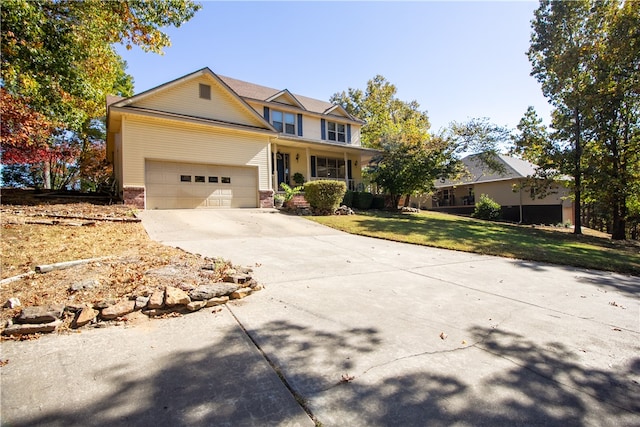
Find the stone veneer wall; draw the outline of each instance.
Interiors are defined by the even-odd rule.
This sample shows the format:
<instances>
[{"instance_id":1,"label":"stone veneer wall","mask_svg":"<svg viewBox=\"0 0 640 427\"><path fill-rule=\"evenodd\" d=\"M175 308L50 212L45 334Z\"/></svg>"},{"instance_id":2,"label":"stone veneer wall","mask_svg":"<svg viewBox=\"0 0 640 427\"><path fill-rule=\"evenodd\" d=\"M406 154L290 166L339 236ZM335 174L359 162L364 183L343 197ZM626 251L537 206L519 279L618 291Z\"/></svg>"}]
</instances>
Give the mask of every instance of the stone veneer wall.
<instances>
[{"instance_id":1,"label":"stone veneer wall","mask_svg":"<svg viewBox=\"0 0 640 427\"><path fill-rule=\"evenodd\" d=\"M145 207L145 187L124 187L123 192L123 200L125 205L131 205L137 207L135 208L144 209Z\"/></svg>"},{"instance_id":2,"label":"stone veneer wall","mask_svg":"<svg viewBox=\"0 0 640 427\"><path fill-rule=\"evenodd\" d=\"M273 208L274 206L273 198L274 192L273 190L261 190L259 191L260 203L260 207L263 208Z\"/></svg>"}]
</instances>

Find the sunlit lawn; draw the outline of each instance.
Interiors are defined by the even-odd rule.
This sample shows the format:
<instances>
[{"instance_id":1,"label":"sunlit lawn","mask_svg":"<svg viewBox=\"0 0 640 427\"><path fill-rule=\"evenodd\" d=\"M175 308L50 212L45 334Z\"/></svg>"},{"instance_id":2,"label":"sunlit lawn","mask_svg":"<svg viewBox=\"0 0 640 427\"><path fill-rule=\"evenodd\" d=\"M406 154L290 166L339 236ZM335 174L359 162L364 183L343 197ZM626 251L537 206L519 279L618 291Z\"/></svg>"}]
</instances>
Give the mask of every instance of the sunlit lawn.
<instances>
[{"instance_id":1,"label":"sunlit lawn","mask_svg":"<svg viewBox=\"0 0 640 427\"><path fill-rule=\"evenodd\" d=\"M476 253L604 270L640 275L640 249L637 245L614 242L607 238L591 236L577 236L566 232L478 220L474 219L432 212L422 212L418 214L396 214L384 212L371 211L363 214L347 216L326 216L308 217L314 221L349 233L409 243Z\"/></svg>"}]
</instances>

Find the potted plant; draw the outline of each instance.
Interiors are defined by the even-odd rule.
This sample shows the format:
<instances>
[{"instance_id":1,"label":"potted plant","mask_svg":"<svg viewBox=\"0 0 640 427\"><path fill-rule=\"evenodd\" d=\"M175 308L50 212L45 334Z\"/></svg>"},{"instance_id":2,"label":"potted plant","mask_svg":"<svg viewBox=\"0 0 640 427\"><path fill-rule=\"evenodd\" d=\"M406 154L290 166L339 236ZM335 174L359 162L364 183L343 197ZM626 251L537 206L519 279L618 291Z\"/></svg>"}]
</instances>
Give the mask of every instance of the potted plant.
<instances>
[{"instance_id":1,"label":"potted plant","mask_svg":"<svg viewBox=\"0 0 640 427\"><path fill-rule=\"evenodd\" d=\"M305 179L303 175L301 173L297 172L293 175L292 179L298 187L304 185L305 181Z\"/></svg>"},{"instance_id":2,"label":"potted plant","mask_svg":"<svg viewBox=\"0 0 640 427\"><path fill-rule=\"evenodd\" d=\"M280 209L278 208L282 208L283 205L285 200L285 196L281 194L274 194L274 207Z\"/></svg>"},{"instance_id":3,"label":"potted plant","mask_svg":"<svg viewBox=\"0 0 640 427\"><path fill-rule=\"evenodd\" d=\"M303 186L297 186L293 188L288 185L285 183L281 183L281 187L284 191L284 202L287 207L289 207L289 203L293 198L294 196L298 194L303 190Z\"/></svg>"}]
</instances>

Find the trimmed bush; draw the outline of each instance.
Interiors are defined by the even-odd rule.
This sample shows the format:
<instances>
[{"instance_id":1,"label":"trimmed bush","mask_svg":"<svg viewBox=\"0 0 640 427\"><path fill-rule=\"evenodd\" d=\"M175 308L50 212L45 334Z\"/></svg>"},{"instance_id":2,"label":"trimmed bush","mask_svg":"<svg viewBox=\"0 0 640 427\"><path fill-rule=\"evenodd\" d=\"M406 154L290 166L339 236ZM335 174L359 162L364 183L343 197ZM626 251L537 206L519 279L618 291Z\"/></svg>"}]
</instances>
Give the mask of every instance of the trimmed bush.
<instances>
[{"instance_id":1,"label":"trimmed bush","mask_svg":"<svg viewBox=\"0 0 640 427\"><path fill-rule=\"evenodd\" d=\"M382 210L386 209L385 208L385 196L383 195L374 195L373 200L371 205L371 209Z\"/></svg>"},{"instance_id":2,"label":"trimmed bush","mask_svg":"<svg viewBox=\"0 0 640 427\"><path fill-rule=\"evenodd\" d=\"M496 202L489 197L485 194L481 194L479 201L475 205L475 209L472 216L476 218L487 220L496 220L500 218L501 212L501 205Z\"/></svg>"},{"instance_id":3,"label":"trimmed bush","mask_svg":"<svg viewBox=\"0 0 640 427\"><path fill-rule=\"evenodd\" d=\"M351 208L353 207L353 191L347 190L341 203L341 205L345 205Z\"/></svg>"},{"instance_id":4,"label":"trimmed bush","mask_svg":"<svg viewBox=\"0 0 640 427\"><path fill-rule=\"evenodd\" d=\"M311 181L306 183L304 188L305 198L316 214L332 215L339 206L345 195L346 191L346 185L344 181L324 180L319 180L317 181Z\"/></svg>"},{"instance_id":5,"label":"trimmed bush","mask_svg":"<svg viewBox=\"0 0 640 427\"><path fill-rule=\"evenodd\" d=\"M353 207L360 210L366 210L370 209L373 201L373 194L368 192L353 192Z\"/></svg>"}]
</instances>

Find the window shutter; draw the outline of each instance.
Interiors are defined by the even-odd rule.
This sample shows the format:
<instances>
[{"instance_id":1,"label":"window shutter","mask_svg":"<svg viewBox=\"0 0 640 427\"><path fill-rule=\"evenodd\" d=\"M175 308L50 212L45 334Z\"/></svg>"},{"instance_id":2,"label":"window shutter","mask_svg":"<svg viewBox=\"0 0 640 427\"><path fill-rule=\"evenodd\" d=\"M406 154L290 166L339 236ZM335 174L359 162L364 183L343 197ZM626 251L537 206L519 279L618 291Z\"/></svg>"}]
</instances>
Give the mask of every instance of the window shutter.
<instances>
[{"instance_id":1,"label":"window shutter","mask_svg":"<svg viewBox=\"0 0 640 427\"><path fill-rule=\"evenodd\" d=\"M310 156L311 162L311 175L312 177L316 177L316 156Z\"/></svg>"},{"instance_id":2,"label":"window shutter","mask_svg":"<svg viewBox=\"0 0 640 427\"><path fill-rule=\"evenodd\" d=\"M269 107L265 106L264 107L264 117L266 121L270 123L270 112Z\"/></svg>"},{"instance_id":3,"label":"window shutter","mask_svg":"<svg viewBox=\"0 0 640 427\"><path fill-rule=\"evenodd\" d=\"M322 140L326 140L326 121L325 119L321 119L321 138Z\"/></svg>"},{"instance_id":4,"label":"window shutter","mask_svg":"<svg viewBox=\"0 0 640 427\"><path fill-rule=\"evenodd\" d=\"M349 124L347 124L347 142L350 143L351 143L351 125Z\"/></svg>"},{"instance_id":5,"label":"window shutter","mask_svg":"<svg viewBox=\"0 0 640 427\"><path fill-rule=\"evenodd\" d=\"M302 114L297 114L298 128L298 136L303 136L303 118Z\"/></svg>"},{"instance_id":6,"label":"window shutter","mask_svg":"<svg viewBox=\"0 0 640 427\"><path fill-rule=\"evenodd\" d=\"M347 179L352 179L352 162L353 161L349 160L347 162Z\"/></svg>"}]
</instances>

